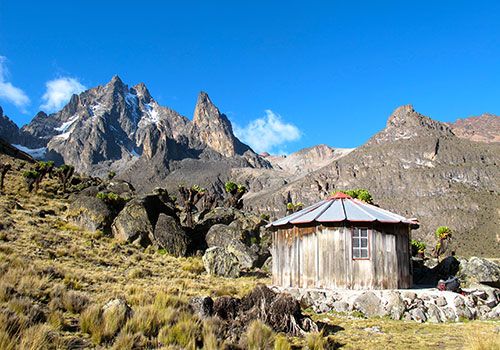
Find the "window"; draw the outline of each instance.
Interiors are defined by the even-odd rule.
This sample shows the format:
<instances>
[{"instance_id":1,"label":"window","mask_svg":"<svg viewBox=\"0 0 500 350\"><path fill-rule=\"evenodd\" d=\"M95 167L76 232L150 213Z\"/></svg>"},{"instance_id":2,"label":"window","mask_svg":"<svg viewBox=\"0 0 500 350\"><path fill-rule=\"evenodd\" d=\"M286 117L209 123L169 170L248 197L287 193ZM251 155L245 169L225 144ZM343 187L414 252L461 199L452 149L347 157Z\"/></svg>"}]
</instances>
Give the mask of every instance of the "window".
<instances>
[{"instance_id":1,"label":"window","mask_svg":"<svg viewBox=\"0 0 500 350\"><path fill-rule=\"evenodd\" d=\"M368 246L368 228L354 228L352 234L352 247L353 259L369 259Z\"/></svg>"}]
</instances>

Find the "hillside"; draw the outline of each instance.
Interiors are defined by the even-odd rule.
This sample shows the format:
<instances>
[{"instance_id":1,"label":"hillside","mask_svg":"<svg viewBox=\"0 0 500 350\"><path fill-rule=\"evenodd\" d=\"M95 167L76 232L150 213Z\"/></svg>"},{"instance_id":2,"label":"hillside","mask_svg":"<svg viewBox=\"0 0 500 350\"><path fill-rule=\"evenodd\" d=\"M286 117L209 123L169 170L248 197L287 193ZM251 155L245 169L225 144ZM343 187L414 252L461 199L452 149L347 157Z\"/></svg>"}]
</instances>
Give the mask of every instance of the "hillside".
<instances>
[{"instance_id":1,"label":"hillside","mask_svg":"<svg viewBox=\"0 0 500 350\"><path fill-rule=\"evenodd\" d=\"M274 212L276 216L283 212L287 198L311 204L323 198L336 189L365 188L370 191L379 205L407 217L417 217L422 227L414 235L430 243L434 241L434 230L441 225L447 225L455 229L454 243L457 254L499 257L500 245L497 234L500 221L500 145L493 143L489 144L474 142L457 137L448 126L421 115L410 106L404 106L395 110L388 120L386 128L374 136L364 145L307 176L248 198L247 204L256 210Z\"/></svg>"},{"instance_id":2,"label":"hillside","mask_svg":"<svg viewBox=\"0 0 500 350\"><path fill-rule=\"evenodd\" d=\"M0 220L0 348L5 349L191 349L203 347L207 349L244 349L254 342L271 341L275 335L266 328L254 328L253 333L244 327L241 331L242 347L229 347L220 318L202 319L187 306L192 296L243 296L255 287L257 283L270 283L268 278L249 275L235 279L210 276L205 273L200 257L176 258L152 246L146 248L134 243L122 243L100 231L92 233L72 225L67 219L69 201L66 194L60 192L54 180L46 179L38 193L27 194L21 173L30 166L24 161L0 154L0 161L12 164L14 170L7 174L5 191L0 197L0 208L4 215ZM332 348L355 349L370 349L388 345L395 349L404 349L416 345L423 350L441 347L475 346L480 338L495 339L495 322L475 321L460 323L425 324L339 315L310 313L314 319L323 322ZM304 338L289 338L295 349L301 349L306 343L318 350L326 342L323 337L313 334ZM289 342L278 336L275 341L286 347ZM372 327L377 327L381 332L371 333Z\"/></svg>"},{"instance_id":3,"label":"hillside","mask_svg":"<svg viewBox=\"0 0 500 350\"><path fill-rule=\"evenodd\" d=\"M492 114L484 114L477 117L472 117L461 119L459 119L453 123L448 123L448 124L456 136L474 141L490 143L493 142L500 142L500 116L496 116Z\"/></svg>"}]
</instances>

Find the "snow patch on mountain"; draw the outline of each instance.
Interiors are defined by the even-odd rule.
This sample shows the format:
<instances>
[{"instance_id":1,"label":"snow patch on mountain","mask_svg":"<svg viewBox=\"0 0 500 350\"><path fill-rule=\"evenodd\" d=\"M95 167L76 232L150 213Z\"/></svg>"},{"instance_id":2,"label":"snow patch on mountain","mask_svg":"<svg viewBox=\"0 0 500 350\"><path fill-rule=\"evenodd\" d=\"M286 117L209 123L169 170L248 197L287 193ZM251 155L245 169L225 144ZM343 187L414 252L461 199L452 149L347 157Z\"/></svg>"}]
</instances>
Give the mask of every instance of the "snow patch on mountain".
<instances>
[{"instance_id":1,"label":"snow patch on mountain","mask_svg":"<svg viewBox=\"0 0 500 350\"><path fill-rule=\"evenodd\" d=\"M22 145L17 144L13 144L11 145L17 148L17 149L28 154L32 157L36 159L44 159L47 148L45 147L33 149L26 147Z\"/></svg>"},{"instance_id":2,"label":"snow patch on mountain","mask_svg":"<svg viewBox=\"0 0 500 350\"><path fill-rule=\"evenodd\" d=\"M67 131L79 117L79 115L75 115L75 116L71 118L66 122L63 123L60 127L54 128L54 130L59 131L63 133Z\"/></svg>"}]
</instances>

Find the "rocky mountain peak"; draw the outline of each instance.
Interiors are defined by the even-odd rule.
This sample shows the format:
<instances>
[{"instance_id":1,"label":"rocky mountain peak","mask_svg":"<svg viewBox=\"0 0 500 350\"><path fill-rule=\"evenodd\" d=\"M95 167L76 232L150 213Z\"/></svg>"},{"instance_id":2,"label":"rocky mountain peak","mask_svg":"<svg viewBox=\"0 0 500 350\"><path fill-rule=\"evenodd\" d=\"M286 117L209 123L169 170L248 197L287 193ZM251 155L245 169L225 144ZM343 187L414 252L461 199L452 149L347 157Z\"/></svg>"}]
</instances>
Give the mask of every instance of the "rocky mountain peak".
<instances>
[{"instance_id":1,"label":"rocky mountain peak","mask_svg":"<svg viewBox=\"0 0 500 350\"><path fill-rule=\"evenodd\" d=\"M194 113L192 135L203 143L207 145L219 153L227 157L231 157L237 154L242 154L250 148L243 144L234 136L231 123L226 115L222 114L219 110L213 103L206 92L199 93L197 102Z\"/></svg>"},{"instance_id":2,"label":"rocky mountain peak","mask_svg":"<svg viewBox=\"0 0 500 350\"><path fill-rule=\"evenodd\" d=\"M410 103L399 107L394 110L388 119L386 124L386 128L374 136L371 140L371 142L379 143L384 142L390 142L402 139L408 139L419 136L433 136L437 137L450 136L454 136L452 129L444 123L432 119L417 112Z\"/></svg>"},{"instance_id":3,"label":"rocky mountain peak","mask_svg":"<svg viewBox=\"0 0 500 350\"><path fill-rule=\"evenodd\" d=\"M151 95L145 84L142 82L132 87L131 92L135 92L135 93L138 97L144 99L142 100L148 101L152 99Z\"/></svg>"},{"instance_id":4,"label":"rocky mountain peak","mask_svg":"<svg viewBox=\"0 0 500 350\"><path fill-rule=\"evenodd\" d=\"M221 118L221 114L217 107L215 106L206 92L201 91L198 96L197 102L195 108L193 120L193 123L197 125L203 125L208 123L212 120L218 122Z\"/></svg>"}]
</instances>

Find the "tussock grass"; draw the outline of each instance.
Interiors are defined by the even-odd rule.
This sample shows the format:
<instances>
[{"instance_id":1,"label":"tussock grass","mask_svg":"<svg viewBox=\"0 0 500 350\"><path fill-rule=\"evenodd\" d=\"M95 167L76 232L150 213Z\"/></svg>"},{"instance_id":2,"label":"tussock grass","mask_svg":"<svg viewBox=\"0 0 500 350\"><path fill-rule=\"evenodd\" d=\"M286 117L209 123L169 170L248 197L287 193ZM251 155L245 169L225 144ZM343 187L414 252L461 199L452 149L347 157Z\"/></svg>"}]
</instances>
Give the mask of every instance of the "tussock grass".
<instances>
[{"instance_id":1,"label":"tussock grass","mask_svg":"<svg viewBox=\"0 0 500 350\"><path fill-rule=\"evenodd\" d=\"M251 350L270 350L274 348L275 338L276 336L272 329L260 320L253 320L249 325L244 336L243 340L243 344L244 348Z\"/></svg>"}]
</instances>

